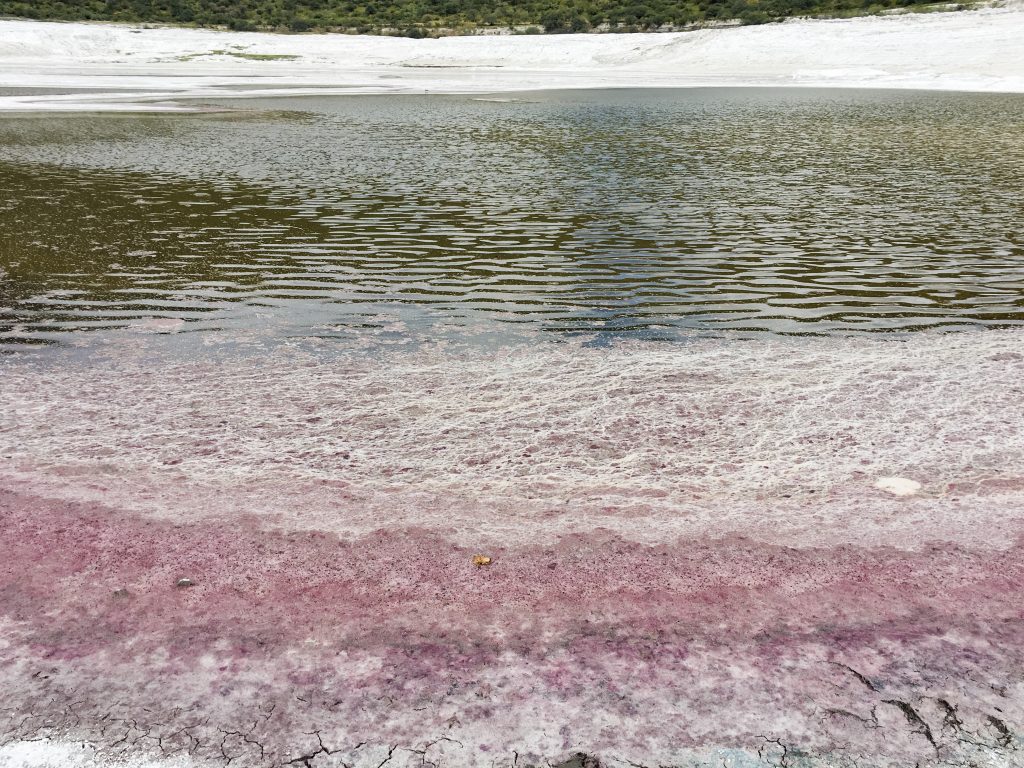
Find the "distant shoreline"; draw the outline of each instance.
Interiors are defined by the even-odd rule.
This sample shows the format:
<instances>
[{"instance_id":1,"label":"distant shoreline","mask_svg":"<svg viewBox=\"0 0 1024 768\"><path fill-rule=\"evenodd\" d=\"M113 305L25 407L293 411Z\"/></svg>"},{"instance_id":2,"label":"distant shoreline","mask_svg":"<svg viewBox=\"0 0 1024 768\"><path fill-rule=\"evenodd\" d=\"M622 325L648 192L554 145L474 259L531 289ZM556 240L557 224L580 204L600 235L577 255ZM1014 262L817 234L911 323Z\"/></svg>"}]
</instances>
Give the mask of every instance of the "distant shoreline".
<instances>
[{"instance_id":1,"label":"distant shoreline","mask_svg":"<svg viewBox=\"0 0 1024 768\"><path fill-rule=\"evenodd\" d=\"M839 20L791 20L777 24L636 34L482 35L419 39L373 35L302 34L297 35L87 22L0 21L0 104L0 112L77 111L163 112L201 110L203 100L287 96L410 93L482 94L561 89L659 87L765 86L908 89L1024 93L1024 6L941 13L870 16Z\"/></svg>"}]
</instances>

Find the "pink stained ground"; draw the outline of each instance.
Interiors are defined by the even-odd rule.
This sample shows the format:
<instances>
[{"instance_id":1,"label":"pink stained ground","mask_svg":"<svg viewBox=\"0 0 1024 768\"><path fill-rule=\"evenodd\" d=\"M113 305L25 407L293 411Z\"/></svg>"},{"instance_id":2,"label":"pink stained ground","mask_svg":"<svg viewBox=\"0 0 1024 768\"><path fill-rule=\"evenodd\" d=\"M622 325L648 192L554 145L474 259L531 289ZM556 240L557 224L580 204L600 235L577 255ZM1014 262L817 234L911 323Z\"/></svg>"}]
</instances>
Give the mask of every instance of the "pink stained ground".
<instances>
[{"instance_id":1,"label":"pink stained ground","mask_svg":"<svg viewBox=\"0 0 1024 768\"><path fill-rule=\"evenodd\" d=\"M39 364L4 365L0 471L2 653L0 660L0 737L90 742L105 758L121 754L230 765L421 765L539 765L586 753L609 765L1017 765L1024 717L1023 357L1017 332L891 340L715 342L596 350L558 345L484 353L465 350L320 360L289 355L183 363L117 350L104 359L55 370ZM884 476L909 476L923 485L915 496L899 498L873 487ZM487 568L471 565L478 552L494 558Z\"/></svg>"}]
</instances>

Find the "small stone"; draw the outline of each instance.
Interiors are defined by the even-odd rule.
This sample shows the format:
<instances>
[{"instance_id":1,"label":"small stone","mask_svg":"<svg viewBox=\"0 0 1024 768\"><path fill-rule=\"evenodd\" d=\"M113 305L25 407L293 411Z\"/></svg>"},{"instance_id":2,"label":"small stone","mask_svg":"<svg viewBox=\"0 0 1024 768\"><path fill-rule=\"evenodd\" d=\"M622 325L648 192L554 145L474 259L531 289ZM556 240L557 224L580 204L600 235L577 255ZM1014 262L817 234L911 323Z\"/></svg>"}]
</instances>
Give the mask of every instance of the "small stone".
<instances>
[{"instance_id":1,"label":"small stone","mask_svg":"<svg viewBox=\"0 0 1024 768\"><path fill-rule=\"evenodd\" d=\"M489 556L483 555L478 555L473 556L472 562L474 566L480 567L487 566L491 565L493 559Z\"/></svg>"},{"instance_id":2,"label":"small stone","mask_svg":"<svg viewBox=\"0 0 1024 768\"><path fill-rule=\"evenodd\" d=\"M113 593L113 597L118 598L126 598L130 596L130 591L126 588L122 587L114 590Z\"/></svg>"},{"instance_id":3,"label":"small stone","mask_svg":"<svg viewBox=\"0 0 1024 768\"><path fill-rule=\"evenodd\" d=\"M186 578L179 578L176 583L176 587L183 588L191 587L195 585L195 583L192 579Z\"/></svg>"},{"instance_id":4,"label":"small stone","mask_svg":"<svg viewBox=\"0 0 1024 768\"><path fill-rule=\"evenodd\" d=\"M874 487L897 496L908 496L917 493L921 487L921 483L911 479L899 477L884 477L877 480Z\"/></svg>"}]
</instances>

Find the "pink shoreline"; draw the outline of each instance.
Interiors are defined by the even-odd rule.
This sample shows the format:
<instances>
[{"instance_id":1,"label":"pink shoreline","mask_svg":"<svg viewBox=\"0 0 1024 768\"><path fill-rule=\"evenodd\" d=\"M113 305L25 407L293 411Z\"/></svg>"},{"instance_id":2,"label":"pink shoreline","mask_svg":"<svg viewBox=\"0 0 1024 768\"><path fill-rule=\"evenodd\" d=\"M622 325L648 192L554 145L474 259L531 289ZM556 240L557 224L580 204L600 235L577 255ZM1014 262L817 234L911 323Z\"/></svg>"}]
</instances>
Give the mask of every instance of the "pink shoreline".
<instances>
[{"instance_id":1,"label":"pink shoreline","mask_svg":"<svg viewBox=\"0 0 1024 768\"><path fill-rule=\"evenodd\" d=\"M1017 331L884 340L695 341L685 345L624 344L600 351L569 344L310 357L295 349L258 358L165 359L149 348L112 348L77 364L8 364L0 370L0 763L21 744L88 742L101 758L160 758L166 768L199 765L519 768L555 764L580 751L610 766L897 768L970 765L1009 768L1024 754L1024 360ZM492 556L491 566L473 567L473 554Z\"/></svg>"},{"instance_id":2,"label":"pink shoreline","mask_svg":"<svg viewBox=\"0 0 1024 768\"><path fill-rule=\"evenodd\" d=\"M64 724L57 731L111 747L102 702L117 701L131 719L157 729L174 710L215 730L237 731L272 705L276 714L260 726L261 765L284 764L314 722L335 743L422 744L442 735L471 746L444 764L473 765L512 751L550 759L579 750L600 755L617 750L644 765L688 749L729 748L756 752L766 735L823 760L858 755L888 760L952 760L977 749L1009 754L1018 739L1024 659L1024 538L1001 552L940 543L915 553L885 547L792 549L739 539L675 541L652 547L602 533L568 536L558 543L493 550L491 567L472 566L473 551L426 529L382 531L351 541L332 534L261 529L257 519L215 520L179 525L89 504L61 503L0 491L0 519L5 541L0 600L9 652L1 667L4 709L32 700L34 717ZM2 731L6 739L40 733L12 716ZM943 726L945 706L955 707L963 729ZM76 698L74 728L60 716ZM218 760L216 750L196 748L192 757ZM181 576L196 580L193 587L174 586ZM134 749L160 754L143 740Z\"/></svg>"}]
</instances>

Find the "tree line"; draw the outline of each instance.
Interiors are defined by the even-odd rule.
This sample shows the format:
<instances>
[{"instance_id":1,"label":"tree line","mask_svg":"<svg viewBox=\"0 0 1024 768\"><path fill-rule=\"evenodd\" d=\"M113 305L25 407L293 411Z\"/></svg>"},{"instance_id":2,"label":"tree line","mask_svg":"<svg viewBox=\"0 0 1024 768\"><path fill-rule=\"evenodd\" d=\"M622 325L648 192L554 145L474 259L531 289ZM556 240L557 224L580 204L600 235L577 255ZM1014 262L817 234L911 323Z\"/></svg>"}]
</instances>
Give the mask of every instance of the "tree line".
<instances>
[{"instance_id":1,"label":"tree line","mask_svg":"<svg viewBox=\"0 0 1024 768\"><path fill-rule=\"evenodd\" d=\"M642 31L686 28L695 25L735 20L745 24L765 23L793 16L846 16L878 12L891 8L921 5L935 0L514 0L261 0L0 0L0 15L44 20L84 20L163 23L229 28L234 30L323 31L400 34L415 37L500 27L526 32Z\"/></svg>"}]
</instances>

